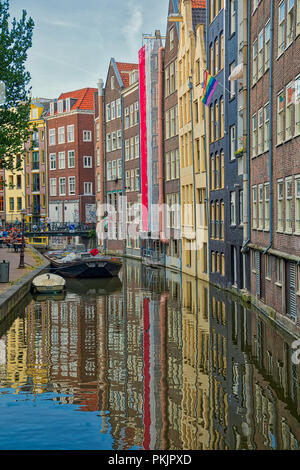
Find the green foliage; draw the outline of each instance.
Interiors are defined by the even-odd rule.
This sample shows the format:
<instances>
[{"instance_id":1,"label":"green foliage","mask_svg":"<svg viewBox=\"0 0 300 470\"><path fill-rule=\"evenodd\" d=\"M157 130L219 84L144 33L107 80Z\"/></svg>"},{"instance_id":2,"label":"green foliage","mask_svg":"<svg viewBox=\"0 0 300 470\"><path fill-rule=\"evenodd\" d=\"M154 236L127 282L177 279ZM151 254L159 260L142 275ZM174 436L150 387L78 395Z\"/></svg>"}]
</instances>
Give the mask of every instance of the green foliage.
<instances>
[{"instance_id":1,"label":"green foliage","mask_svg":"<svg viewBox=\"0 0 300 470\"><path fill-rule=\"evenodd\" d=\"M28 140L32 131L29 124L30 108L30 90L28 87L30 80L30 73L26 70L25 65L27 58L27 51L32 45L32 39L34 23L31 18L27 18L27 13L23 9L21 18L18 22L14 17L10 23L9 4L9 0L0 0L0 80L4 82L6 90L6 101L0 108L0 152L1 166L6 169L17 170L22 167L22 160L25 154L24 145ZM18 164L16 158L17 154L22 156L21 162Z\"/></svg>"}]
</instances>

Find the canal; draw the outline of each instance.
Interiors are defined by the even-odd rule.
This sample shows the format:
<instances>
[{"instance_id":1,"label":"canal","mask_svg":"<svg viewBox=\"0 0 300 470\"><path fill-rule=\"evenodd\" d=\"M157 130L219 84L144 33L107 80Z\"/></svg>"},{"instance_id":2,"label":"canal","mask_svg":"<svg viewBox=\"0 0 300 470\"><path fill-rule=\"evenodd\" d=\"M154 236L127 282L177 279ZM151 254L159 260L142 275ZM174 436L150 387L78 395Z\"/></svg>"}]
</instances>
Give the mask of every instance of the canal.
<instances>
[{"instance_id":1,"label":"canal","mask_svg":"<svg viewBox=\"0 0 300 470\"><path fill-rule=\"evenodd\" d=\"M239 299L200 281L166 270L148 268L135 261L126 261L119 278L106 281L67 281L67 293L52 298L28 296L0 326L0 450L137 450L298 449L300 440L300 421L299 366L291 362L293 338L261 313L242 304Z\"/></svg>"}]
</instances>

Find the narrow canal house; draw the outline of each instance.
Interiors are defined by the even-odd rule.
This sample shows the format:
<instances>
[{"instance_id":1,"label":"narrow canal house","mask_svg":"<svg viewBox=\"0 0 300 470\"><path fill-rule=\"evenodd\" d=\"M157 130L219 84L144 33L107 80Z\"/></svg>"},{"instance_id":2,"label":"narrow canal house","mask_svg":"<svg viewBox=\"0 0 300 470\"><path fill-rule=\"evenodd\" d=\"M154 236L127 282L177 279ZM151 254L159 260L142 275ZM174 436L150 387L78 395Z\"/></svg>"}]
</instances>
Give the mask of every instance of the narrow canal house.
<instances>
[{"instance_id":1,"label":"narrow canal house","mask_svg":"<svg viewBox=\"0 0 300 470\"><path fill-rule=\"evenodd\" d=\"M141 258L140 221L140 148L139 125L139 83L138 64L137 67L130 71L126 86L121 93L123 120L124 126L122 144L123 154L122 165L118 170L123 182L123 194L126 198L126 220L123 221L126 223L126 230L124 244L124 254L130 257Z\"/></svg>"},{"instance_id":2,"label":"narrow canal house","mask_svg":"<svg viewBox=\"0 0 300 470\"><path fill-rule=\"evenodd\" d=\"M141 238L142 258L145 263L150 264L164 265L165 261L165 251L166 241L162 238L160 229L161 225L160 210L162 209L163 193L163 185L159 184L162 173L161 169L162 163L162 101L163 73L162 66L159 71L159 62L161 65L162 55L162 38L159 30L156 30L154 35L143 39L147 41L139 51L139 86L140 116L141 168L141 203L142 207L141 216Z\"/></svg>"},{"instance_id":3,"label":"narrow canal house","mask_svg":"<svg viewBox=\"0 0 300 470\"><path fill-rule=\"evenodd\" d=\"M47 116L47 133L48 139L47 143L48 165L49 209L50 222L63 223L79 222L84 223L92 223L95 219L95 172L94 149L94 97L95 88L85 88L61 94L57 100L51 101L49 112Z\"/></svg>"},{"instance_id":4,"label":"narrow canal house","mask_svg":"<svg viewBox=\"0 0 300 470\"><path fill-rule=\"evenodd\" d=\"M299 59L300 37L300 1L279 1L269 2L264 0L260 2L251 1L250 45L251 49L250 98L251 107L250 111L251 125L249 131L251 138L250 178L251 192L251 213L252 217L250 250L251 254L251 293L256 304L262 308L270 307L279 314L280 320L293 331L299 323L300 313L300 158L299 154L300 144L300 64Z\"/></svg>"},{"instance_id":5,"label":"narrow canal house","mask_svg":"<svg viewBox=\"0 0 300 470\"><path fill-rule=\"evenodd\" d=\"M50 99L37 98L33 100L31 104L30 119L31 126L35 129L29 142L25 146L27 151L24 163L25 181L25 208L27 213L26 218L26 222L30 223L38 227L45 222L48 215L48 186L47 182L48 178L47 157L47 144L46 117L49 110ZM28 242L37 245L46 244L46 237L35 237L34 239L29 238Z\"/></svg>"},{"instance_id":6,"label":"narrow canal house","mask_svg":"<svg viewBox=\"0 0 300 470\"><path fill-rule=\"evenodd\" d=\"M105 243L105 248L108 253L123 254L124 246L124 241L126 238L126 218L124 222L126 214L125 209L122 204L125 186L124 181L124 157L123 153L124 139L124 120L128 117L130 121L130 109L127 109L129 116L124 115L123 102L121 92L129 86L130 73L138 68L137 64L117 62L112 58L110 62L106 79L105 85L103 109L104 115L104 132L105 142L103 159L104 158L105 179L104 184L104 194L105 202L109 216L107 237Z\"/></svg>"},{"instance_id":7,"label":"narrow canal house","mask_svg":"<svg viewBox=\"0 0 300 470\"><path fill-rule=\"evenodd\" d=\"M208 279L208 259L207 254L208 244L207 219L206 215L207 181L205 158L205 127L201 97L202 91L201 80L206 66L204 29L206 1L182 1L179 6L180 20L180 38L178 50L178 82L179 122L180 170L181 218L182 240L182 272L204 279Z\"/></svg>"},{"instance_id":8,"label":"narrow canal house","mask_svg":"<svg viewBox=\"0 0 300 470\"><path fill-rule=\"evenodd\" d=\"M214 0L208 0L207 5L207 65L210 75L214 77L218 83L206 113L209 121L208 149L207 154L210 164L210 195L209 199L210 223L210 280L215 283L228 288L232 287L240 289L244 287L243 273L243 257L241 251L243 243L243 175L239 165L237 151L243 144L243 126L238 124L238 96L240 92L237 81L229 81L230 76L238 64L238 27L237 2L233 0L226 2Z\"/></svg>"},{"instance_id":9,"label":"narrow canal house","mask_svg":"<svg viewBox=\"0 0 300 470\"><path fill-rule=\"evenodd\" d=\"M162 200L168 209L165 213L161 214L162 220L162 224L161 231L168 230L165 262L168 267L179 271L181 266L181 235L180 226L181 222L180 211L180 163L178 113L178 88L177 57L179 41L179 24L168 20L167 27L165 47L160 54L160 64L163 68L164 78L164 92L162 96L163 102L162 106L163 122L160 123L160 128L163 140L163 148L162 146L164 168L161 169L160 182L163 187L162 196ZM169 0L169 6L168 15L177 14L179 4L178 0ZM165 238L166 232L161 238ZM163 123L165 124L163 133Z\"/></svg>"}]
</instances>

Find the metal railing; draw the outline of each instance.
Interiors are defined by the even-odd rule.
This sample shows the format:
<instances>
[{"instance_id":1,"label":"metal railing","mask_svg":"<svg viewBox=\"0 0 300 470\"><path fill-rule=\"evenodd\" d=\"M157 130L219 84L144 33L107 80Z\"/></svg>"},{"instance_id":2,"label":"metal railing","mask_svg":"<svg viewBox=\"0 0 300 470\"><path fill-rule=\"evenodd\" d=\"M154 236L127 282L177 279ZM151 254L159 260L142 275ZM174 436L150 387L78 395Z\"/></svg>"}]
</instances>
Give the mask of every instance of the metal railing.
<instances>
[{"instance_id":1,"label":"metal railing","mask_svg":"<svg viewBox=\"0 0 300 470\"><path fill-rule=\"evenodd\" d=\"M45 233L49 232L54 233L63 233L70 234L78 232L88 232L96 229L96 224L90 223L80 223L66 222L62 223L55 222L39 224L30 223L24 223L24 233Z\"/></svg>"}]
</instances>

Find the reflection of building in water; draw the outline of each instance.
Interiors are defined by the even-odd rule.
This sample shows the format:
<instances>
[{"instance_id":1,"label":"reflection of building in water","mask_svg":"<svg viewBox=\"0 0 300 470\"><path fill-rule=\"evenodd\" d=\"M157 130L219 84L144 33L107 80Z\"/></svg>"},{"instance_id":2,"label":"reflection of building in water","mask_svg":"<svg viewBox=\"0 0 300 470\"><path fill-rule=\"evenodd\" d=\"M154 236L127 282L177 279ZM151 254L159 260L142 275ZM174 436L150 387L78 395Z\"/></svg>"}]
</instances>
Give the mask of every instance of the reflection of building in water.
<instances>
[{"instance_id":1,"label":"reflection of building in water","mask_svg":"<svg viewBox=\"0 0 300 470\"><path fill-rule=\"evenodd\" d=\"M49 320L48 303L46 302L32 301L25 310L27 323L27 373L31 378L33 385L33 393L41 393L44 391L44 387L49 383L50 374L49 355Z\"/></svg>"},{"instance_id":2,"label":"reflection of building in water","mask_svg":"<svg viewBox=\"0 0 300 470\"><path fill-rule=\"evenodd\" d=\"M253 380L255 439L258 448L277 449L299 449L300 439L299 416L300 412L299 367L291 361L293 352L291 345L295 339L285 331L278 328L274 331L274 326L271 321L257 312L252 312L252 353L258 364L254 369Z\"/></svg>"},{"instance_id":3,"label":"reflection of building in water","mask_svg":"<svg viewBox=\"0 0 300 470\"><path fill-rule=\"evenodd\" d=\"M186 275L183 275L182 282L182 330L183 346L182 350L183 360L183 378L182 411L181 431L182 435L183 449L198 450L204 450L209 448L209 331L208 308L208 285L194 279Z\"/></svg>"},{"instance_id":4,"label":"reflection of building in water","mask_svg":"<svg viewBox=\"0 0 300 470\"><path fill-rule=\"evenodd\" d=\"M6 367L6 335L3 335L0 339L0 383L2 383L5 381Z\"/></svg>"},{"instance_id":5,"label":"reflection of building in water","mask_svg":"<svg viewBox=\"0 0 300 470\"><path fill-rule=\"evenodd\" d=\"M18 393L22 387L28 383L27 364L27 323L25 317L17 317L14 322L7 332L7 336L6 345L7 349L6 356L7 363L6 364L6 380L14 390Z\"/></svg>"},{"instance_id":6,"label":"reflection of building in water","mask_svg":"<svg viewBox=\"0 0 300 470\"><path fill-rule=\"evenodd\" d=\"M251 340L250 319L250 313L226 293L211 286L210 291L210 340L211 362L210 389L211 424L210 437L210 448L214 450L233 449L253 449L253 428L251 415L252 409L252 366L247 363L246 353Z\"/></svg>"},{"instance_id":7,"label":"reflection of building in water","mask_svg":"<svg viewBox=\"0 0 300 470\"><path fill-rule=\"evenodd\" d=\"M76 394L72 399L81 404L84 410L92 411L97 409L97 392L96 388L97 380L96 342L97 320L96 301L94 297L79 296L72 294L68 294L65 301L49 301L49 311L51 318L51 342L52 378L55 391L66 394ZM69 397L61 397L60 400L64 400L68 402ZM78 388L74 390L75 385Z\"/></svg>"},{"instance_id":8,"label":"reflection of building in water","mask_svg":"<svg viewBox=\"0 0 300 470\"><path fill-rule=\"evenodd\" d=\"M168 271L166 274L166 283L168 295L166 302L165 323L165 327L162 322L162 330L165 329L165 335L164 335L166 355L166 372L167 388L166 392L168 429L164 434L166 437L167 448L171 450L177 450L182 449L181 427L182 403L182 328L181 301L181 286L180 275Z\"/></svg>"}]
</instances>

